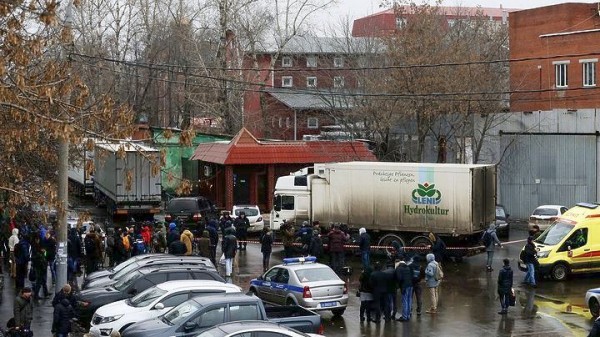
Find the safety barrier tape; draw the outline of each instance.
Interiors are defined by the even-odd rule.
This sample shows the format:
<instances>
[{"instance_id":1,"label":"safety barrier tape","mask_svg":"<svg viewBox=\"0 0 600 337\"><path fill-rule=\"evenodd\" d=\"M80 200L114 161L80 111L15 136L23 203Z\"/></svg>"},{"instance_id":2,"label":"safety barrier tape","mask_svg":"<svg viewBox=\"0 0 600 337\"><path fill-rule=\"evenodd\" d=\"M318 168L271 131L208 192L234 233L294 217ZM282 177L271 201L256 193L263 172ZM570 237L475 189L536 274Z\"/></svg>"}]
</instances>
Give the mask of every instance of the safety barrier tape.
<instances>
[{"instance_id":1,"label":"safety barrier tape","mask_svg":"<svg viewBox=\"0 0 600 337\"><path fill-rule=\"evenodd\" d=\"M477 246L467 247L446 247L447 250L468 250L481 249L486 247L482 245ZM406 250L429 250L431 246L404 246L403 249ZM500 243L503 245L518 243L527 241L525 239L520 240L516 240L503 242ZM260 241L250 240L238 240L238 243L260 244ZM371 246L370 249L392 249L392 246ZM359 248L359 245L354 245L346 244L343 248ZM283 245L283 242L273 242L272 245ZM295 242L292 244L295 246L301 246L304 244ZM324 248L328 246L327 244L323 244Z\"/></svg>"}]
</instances>

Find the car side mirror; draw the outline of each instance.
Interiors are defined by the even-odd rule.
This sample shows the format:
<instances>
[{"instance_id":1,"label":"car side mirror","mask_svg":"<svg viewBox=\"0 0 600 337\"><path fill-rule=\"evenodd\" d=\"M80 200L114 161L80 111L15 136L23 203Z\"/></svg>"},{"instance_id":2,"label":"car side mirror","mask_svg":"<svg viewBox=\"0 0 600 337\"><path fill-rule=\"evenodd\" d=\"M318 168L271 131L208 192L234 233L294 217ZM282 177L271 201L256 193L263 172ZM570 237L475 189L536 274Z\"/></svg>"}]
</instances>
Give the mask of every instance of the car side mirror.
<instances>
[{"instance_id":1,"label":"car side mirror","mask_svg":"<svg viewBox=\"0 0 600 337\"><path fill-rule=\"evenodd\" d=\"M157 303L154 307L154 309L159 310L161 310L165 308L164 304L162 303Z\"/></svg>"},{"instance_id":2,"label":"car side mirror","mask_svg":"<svg viewBox=\"0 0 600 337\"><path fill-rule=\"evenodd\" d=\"M197 328L199 326L196 323L192 322L186 322L184 325L184 330L187 332L189 332Z\"/></svg>"}]
</instances>

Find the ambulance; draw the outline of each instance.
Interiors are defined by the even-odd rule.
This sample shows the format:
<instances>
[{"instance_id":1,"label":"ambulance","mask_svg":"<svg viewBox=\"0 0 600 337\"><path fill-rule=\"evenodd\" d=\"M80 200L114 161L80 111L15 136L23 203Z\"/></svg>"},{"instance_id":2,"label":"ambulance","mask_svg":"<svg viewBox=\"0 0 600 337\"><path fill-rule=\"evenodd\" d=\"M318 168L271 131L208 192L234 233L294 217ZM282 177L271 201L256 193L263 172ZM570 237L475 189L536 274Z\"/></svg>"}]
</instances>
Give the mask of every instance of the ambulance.
<instances>
[{"instance_id":1,"label":"ambulance","mask_svg":"<svg viewBox=\"0 0 600 337\"><path fill-rule=\"evenodd\" d=\"M563 281L571 274L587 273L600 271L600 204L592 203L579 203L562 215L534 241L536 246L539 265L538 271L542 276L549 275L553 280Z\"/></svg>"}]
</instances>

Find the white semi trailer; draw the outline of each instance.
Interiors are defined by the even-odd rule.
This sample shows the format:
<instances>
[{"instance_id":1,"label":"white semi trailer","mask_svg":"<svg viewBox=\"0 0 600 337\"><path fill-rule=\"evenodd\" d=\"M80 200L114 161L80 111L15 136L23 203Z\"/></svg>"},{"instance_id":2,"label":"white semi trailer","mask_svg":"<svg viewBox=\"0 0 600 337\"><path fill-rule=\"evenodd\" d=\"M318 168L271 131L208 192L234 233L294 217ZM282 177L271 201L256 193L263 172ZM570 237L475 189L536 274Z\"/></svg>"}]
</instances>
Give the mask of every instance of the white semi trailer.
<instances>
[{"instance_id":1,"label":"white semi trailer","mask_svg":"<svg viewBox=\"0 0 600 337\"><path fill-rule=\"evenodd\" d=\"M388 246L395 240L403 246L425 246L431 244L427 234L432 232L442 237L449 246L476 247L483 230L495 221L496 189L496 169L494 165L364 162L347 162L319 164L277 179L270 222L272 230L278 230L284 220L298 224L304 221L318 221L326 226L331 223L347 224L351 232L364 227L371 233L372 243Z\"/></svg>"},{"instance_id":2,"label":"white semi trailer","mask_svg":"<svg viewBox=\"0 0 600 337\"><path fill-rule=\"evenodd\" d=\"M162 187L160 170L152 170L153 165L159 165L159 158L160 152L156 149L139 144L127 142L119 143L97 143L95 147L94 162L94 199L98 205L106 205L108 213L114 217L123 217L139 220L151 219L153 215L160 212Z\"/></svg>"}]
</instances>

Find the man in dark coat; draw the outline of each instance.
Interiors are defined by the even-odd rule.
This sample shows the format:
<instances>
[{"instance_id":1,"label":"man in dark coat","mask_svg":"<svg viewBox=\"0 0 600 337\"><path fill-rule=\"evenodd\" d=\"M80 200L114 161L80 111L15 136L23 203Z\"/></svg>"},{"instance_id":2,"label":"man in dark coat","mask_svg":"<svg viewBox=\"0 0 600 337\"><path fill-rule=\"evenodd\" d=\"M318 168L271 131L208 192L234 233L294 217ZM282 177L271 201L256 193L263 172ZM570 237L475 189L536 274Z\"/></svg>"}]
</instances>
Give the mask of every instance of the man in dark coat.
<instances>
[{"instance_id":1,"label":"man in dark coat","mask_svg":"<svg viewBox=\"0 0 600 337\"><path fill-rule=\"evenodd\" d=\"M60 291L55 294L53 299L52 302L52 306L54 307L60 302L65 299L69 301L70 305L74 308L76 307L78 300L77 295L72 291L72 287L68 284L65 284Z\"/></svg>"},{"instance_id":2,"label":"man in dark coat","mask_svg":"<svg viewBox=\"0 0 600 337\"><path fill-rule=\"evenodd\" d=\"M211 247L210 236L209 231L205 229L202 234L202 236L198 241L198 247L199 255L210 259L211 257Z\"/></svg>"},{"instance_id":3,"label":"man in dark coat","mask_svg":"<svg viewBox=\"0 0 600 337\"><path fill-rule=\"evenodd\" d=\"M379 323L381 318L381 307L382 303L385 303L385 298L387 293L388 283L388 276L382 271L382 267L380 263L376 262L374 266L374 270L370 276L370 280L371 286L373 290L373 298L372 317L374 317L373 322Z\"/></svg>"},{"instance_id":4,"label":"man in dark coat","mask_svg":"<svg viewBox=\"0 0 600 337\"><path fill-rule=\"evenodd\" d=\"M263 272L266 272L269 267L270 262L270 258L272 251L273 238L269 227L264 227L261 235L259 239L261 246L261 252L263 256Z\"/></svg>"},{"instance_id":5,"label":"man in dark coat","mask_svg":"<svg viewBox=\"0 0 600 337\"><path fill-rule=\"evenodd\" d=\"M40 299L39 295L40 287L43 291L43 295L45 298L49 297L49 294L47 286L47 267L48 263L46 257L45 250L39 245L35 245L32 251L32 258L31 269L32 267L36 278L34 283L33 294L34 300Z\"/></svg>"},{"instance_id":6,"label":"man in dark coat","mask_svg":"<svg viewBox=\"0 0 600 337\"><path fill-rule=\"evenodd\" d=\"M185 255L187 251L187 247L186 246L183 242L178 239L173 241L172 241L168 248L169 254L176 255L178 256Z\"/></svg>"},{"instance_id":7,"label":"man in dark coat","mask_svg":"<svg viewBox=\"0 0 600 337\"><path fill-rule=\"evenodd\" d=\"M27 239L20 235L20 241L15 245L14 250L16 269L15 286L17 290L22 289L25 283L25 279L27 276L27 269L30 259L30 245Z\"/></svg>"},{"instance_id":8,"label":"man in dark coat","mask_svg":"<svg viewBox=\"0 0 600 337\"><path fill-rule=\"evenodd\" d=\"M507 311L510 304L510 296L512 295L513 277L513 272L511 268L509 259L503 259L503 267L500 271L498 275L498 283L497 290L499 297L501 305L501 311L497 313L504 315L507 314Z\"/></svg>"},{"instance_id":9,"label":"man in dark coat","mask_svg":"<svg viewBox=\"0 0 600 337\"><path fill-rule=\"evenodd\" d=\"M527 268L527 272L523 283L531 285L532 287L536 287L535 270L537 263L538 265L537 257L537 253L535 245L533 242L534 238L531 236L527 238L527 243L522 251L520 257L522 261L526 264Z\"/></svg>"},{"instance_id":10,"label":"man in dark coat","mask_svg":"<svg viewBox=\"0 0 600 337\"><path fill-rule=\"evenodd\" d=\"M211 254L210 258L213 263L215 266L217 265L216 260L216 251L219 239L219 236L217 228L217 221L213 219L211 219L208 223L206 229L209 233L211 248Z\"/></svg>"},{"instance_id":11,"label":"man in dark coat","mask_svg":"<svg viewBox=\"0 0 600 337\"><path fill-rule=\"evenodd\" d=\"M225 277L230 278L233 271L233 261L235 257L237 250L237 239L234 234L235 230L232 228L228 228L224 231L227 233L223 239L222 246L222 251L224 255L225 259L225 264L226 270Z\"/></svg>"},{"instance_id":12,"label":"man in dark coat","mask_svg":"<svg viewBox=\"0 0 600 337\"><path fill-rule=\"evenodd\" d=\"M86 257L86 273L90 274L98 270L98 266L100 262L102 254L101 240L97 235L92 227L89 232L85 237L84 242Z\"/></svg>"},{"instance_id":13,"label":"man in dark coat","mask_svg":"<svg viewBox=\"0 0 600 337\"><path fill-rule=\"evenodd\" d=\"M167 246L170 247L172 242L180 240L180 234L178 230L177 229L177 225L174 223L170 223L169 226L169 230L167 236Z\"/></svg>"},{"instance_id":14,"label":"man in dark coat","mask_svg":"<svg viewBox=\"0 0 600 337\"><path fill-rule=\"evenodd\" d=\"M406 262L401 260L395 270L395 275L396 281L400 288L402 296L402 315L397 319L400 321L407 321L411 318L412 306L412 297L413 293L412 282L412 271Z\"/></svg>"},{"instance_id":15,"label":"man in dark coat","mask_svg":"<svg viewBox=\"0 0 600 337\"><path fill-rule=\"evenodd\" d=\"M46 259L51 272L52 281L53 285L56 281L56 259L57 243L53 232L47 231L44 239L42 242L42 246L46 252Z\"/></svg>"},{"instance_id":16,"label":"man in dark coat","mask_svg":"<svg viewBox=\"0 0 600 337\"><path fill-rule=\"evenodd\" d=\"M13 316L15 320L15 326L21 330L30 328L33 317L33 307L31 299L32 294L32 290L28 287L23 287L19 292L19 293L15 299L13 307Z\"/></svg>"},{"instance_id":17,"label":"man in dark coat","mask_svg":"<svg viewBox=\"0 0 600 337\"><path fill-rule=\"evenodd\" d=\"M446 253L446 245L444 241L437 235L433 233L429 232L429 238L432 243L431 250L435 257L435 259L438 263L442 263L445 257Z\"/></svg>"},{"instance_id":18,"label":"man in dark coat","mask_svg":"<svg viewBox=\"0 0 600 337\"><path fill-rule=\"evenodd\" d=\"M336 224L331 232L328 233L329 243L329 251L331 255L332 259L332 268L336 273L340 273L345 263L344 258L345 258L344 245L347 238L345 233L340 230L340 225Z\"/></svg>"},{"instance_id":19,"label":"man in dark coat","mask_svg":"<svg viewBox=\"0 0 600 337\"><path fill-rule=\"evenodd\" d=\"M422 311L422 287L421 283L424 278L424 268L421 264L421 258L419 254L413 256L412 260L409 264L412 274L412 280L413 292L415 296L417 307L416 311L417 315L421 315Z\"/></svg>"},{"instance_id":20,"label":"man in dark coat","mask_svg":"<svg viewBox=\"0 0 600 337\"><path fill-rule=\"evenodd\" d=\"M71 331L71 321L75 315L74 316L74 311L72 306L68 299L63 298L54 308L52 328L52 332L56 333L56 337L67 337Z\"/></svg>"},{"instance_id":21,"label":"man in dark coat","mask_svg":"<svg viewBox=\"0 0 600 337\"><path fill-rule=\"evenodd\" d=\"M81 240L76 228L71 228L69 232L67 246L68 259L67 260L68 282L76 282L76 274L79 267L82 249L82 245Z\"/></svg>"},{"instance_id":22,"label":"man in dark coat","mask_svg":"<svg viewBox=\"0 0 600 337\"><path fill-rule=\"evenodd\" d=\"M319 233L318 230L313 230L313 234L310 241L309 245L308 250L309 255L316 257L318 259L320 259L323 252L323 244Z\"/></svg>"},{"instance_id":23,"label":"man in dark coat","mask_svg":"<svg viewBox=\"0 0 600 337\"><path fill-rule=\"evenodd\" d=\"M239 216L235 219L233 224L236 229L236 236L238 240L239 247L239 251L246 250L247 242L246 243L247 237L247 231L250 226L249 220L246 216L245 212L240 212Z\"/></svg>"},{"instance_id":24,"label":"man in dark coat","mask_svg":"<svg viewBox=\"0 0 600 337\"><path fill-rule=\"evenodd\" d=\"M366 270L370 265L370 237L365 228L360 228L359 231L360 236L359 243L359 248L361 256L362 266L363 264L363 270Z\"/></svg>"}]
</instances>

